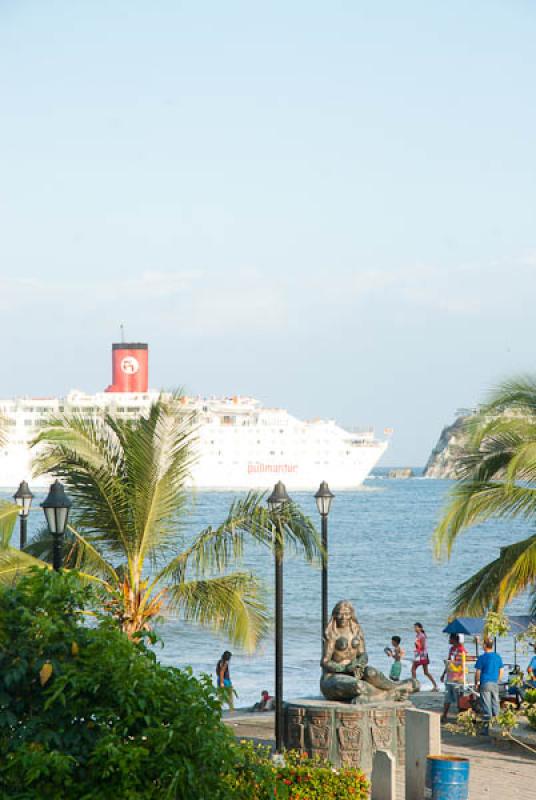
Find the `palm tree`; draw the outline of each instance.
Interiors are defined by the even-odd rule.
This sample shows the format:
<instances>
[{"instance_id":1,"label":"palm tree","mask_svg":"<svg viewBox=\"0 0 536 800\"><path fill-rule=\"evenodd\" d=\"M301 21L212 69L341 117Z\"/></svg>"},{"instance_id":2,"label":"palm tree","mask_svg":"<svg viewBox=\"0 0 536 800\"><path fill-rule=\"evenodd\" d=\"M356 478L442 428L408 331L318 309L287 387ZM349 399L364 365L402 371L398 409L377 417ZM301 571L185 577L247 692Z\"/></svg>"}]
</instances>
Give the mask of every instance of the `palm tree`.
<instances>
[{"instance_id":1,"label":"palm tree","mask_svg":"<svg viewBox=\"0 0 536 800\"><path fill-rule=\"evenodd\" d=\"M192 444L195 434L191 419L178 416L176 398L169 401L161 396L146 415L134 420L120 419L108 413L100 417L65 416L52 419L33 442L38 448L33 468L37 474L52 473L63 481L72 497L74 514L66 539L64 566L77 569L101 588L107 606L129 636L150 628L163 610L180 613L184 618L225 632L231 640L252 651L270 624L260 584L251 573L229 569L240 560L246 537L272 547L275 537L272 515L262 506L263 495L254 492L233 503L223 524L202 530L185 549L179 549L178 534L190 499L185 485L192 462ZM282 537L286 546L302 553L311 562L321 553L315 526L291 503L281 514ZM51 540L45 529L23 554L6 546L0 554L0 580L36 564L48 566L51 560Z\"/></svg>"},{"instance_id":2,"label":"palm tree","mask_svg":"<svg viewBox=\"0 0 536 800\"><path fill-rule=\"evenodd\" d=\"M441 520L434 533L436 552L450 557L453 545L458 535L471 526L492 519L523 518L533 525L536 521L536 377L526 377L505 382L495 391L490 400L466 425L467 440L457 463L458 482L451 491L450 499ZM532 589L532 611L536 614L536 534L530 533L526 538L502 548L498 558L485 566L457 587L453 596L453 612L480 615L490 610L501 611L515 597L527 589Z\"/></svg>"}]
</instances>

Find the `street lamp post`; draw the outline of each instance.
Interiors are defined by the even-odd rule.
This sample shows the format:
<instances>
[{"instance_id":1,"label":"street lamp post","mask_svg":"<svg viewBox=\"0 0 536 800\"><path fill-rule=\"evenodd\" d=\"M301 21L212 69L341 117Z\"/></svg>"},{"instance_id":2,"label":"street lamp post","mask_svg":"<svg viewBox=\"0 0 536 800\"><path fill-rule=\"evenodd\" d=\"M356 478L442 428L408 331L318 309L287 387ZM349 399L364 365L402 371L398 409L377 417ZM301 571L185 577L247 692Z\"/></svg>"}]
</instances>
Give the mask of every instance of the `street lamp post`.
<instances>
[{"instance_id":1,"label":"street lamp post","mask_svg":"<svg viewBox=\"0 0 536 800\"><path fill-rule=\"evenodd\" d=\"M57 479L51 486L47 497L41 505L44 511L49 531L53 537L53 569L57 571L61 569L62 563L63 538L72 502L65 492L63 484Z\"/></svg>"},{"instance_id":2,"label":"street lamp post","mask_svg":"<svg viewBox=\"0 0 536 800\"><path fill-rule=\"evenodd\" d=\"M26 481L22 481L13 497L20 509L19 511L20 525L20 550L22 550L26 547L27 539L27 522L32 502L33 496Z\"/></svg>"},{"instance_id":3,"label":"street lamp post","mask_svg":"<svg viewBox=\"0 0 536 800\"><path fill-rule=\"evenodd\" d=\"M322 549L323 547L322 560L322 584L321 588L322 608L322 626L321 637L322 645L328 621L328 517L332 501L335 495L330 490L326 482L322 481L318 490L315 495L316 503L321 519Z\"/></svg>"},{"instance_id":4,"label":"street lamp post","mask_svg":"<svg viewBox=\"0 0 536 800\"><path fill-rule=\"evenodd\" d=\"M283 483L279 480L268 500L268 505L271 512L274 529L275 586L275 728L276 752L281 752L283 745L283 602L283 550L281 534L281 524L279 516L283 508L290 500Z\"/></svg>"}]
</instances>

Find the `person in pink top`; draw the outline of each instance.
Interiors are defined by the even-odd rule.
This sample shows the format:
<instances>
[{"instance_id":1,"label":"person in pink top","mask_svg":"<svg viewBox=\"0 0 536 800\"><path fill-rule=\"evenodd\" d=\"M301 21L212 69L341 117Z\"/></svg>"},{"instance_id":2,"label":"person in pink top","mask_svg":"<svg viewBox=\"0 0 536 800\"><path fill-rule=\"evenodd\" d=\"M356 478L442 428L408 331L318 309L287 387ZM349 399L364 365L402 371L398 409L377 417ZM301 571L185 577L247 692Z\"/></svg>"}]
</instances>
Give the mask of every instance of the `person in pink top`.
<instances>
[{"instance_id":1,"label":"person in pink top","mask_svg":"<svg viewBox=\"0 0 536 800\"><path fill-rule=\"evenodd\" d=\"M414 628L416 635L414 650L414 658L411 670L412 678L416 679L417 667L422 666L424 674L433 683L433 691L439 691L436 681L429 671L429 659L427 645L427 638L422 624L416 621Z\"/></svg>"}]
</instances>

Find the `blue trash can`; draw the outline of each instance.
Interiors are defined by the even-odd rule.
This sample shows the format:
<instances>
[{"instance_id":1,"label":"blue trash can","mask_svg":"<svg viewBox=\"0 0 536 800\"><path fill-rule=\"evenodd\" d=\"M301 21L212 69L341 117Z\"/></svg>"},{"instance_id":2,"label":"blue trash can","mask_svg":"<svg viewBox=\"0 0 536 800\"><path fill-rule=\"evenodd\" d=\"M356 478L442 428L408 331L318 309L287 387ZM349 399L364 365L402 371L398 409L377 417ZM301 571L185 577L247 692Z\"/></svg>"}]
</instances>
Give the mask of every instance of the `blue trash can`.
<instances>
[{"instance_id":1,"label":"blue trash can","mask_svg":"<svg viewBox=\"0 0 536 800\"><path fill-rule=\"evenodd\" d=\"M427 757L427 762L425 790L425 800L468 800L469 778L469 759L452 756L437 756L433 755Z\"/></svg>"}]
</instances>

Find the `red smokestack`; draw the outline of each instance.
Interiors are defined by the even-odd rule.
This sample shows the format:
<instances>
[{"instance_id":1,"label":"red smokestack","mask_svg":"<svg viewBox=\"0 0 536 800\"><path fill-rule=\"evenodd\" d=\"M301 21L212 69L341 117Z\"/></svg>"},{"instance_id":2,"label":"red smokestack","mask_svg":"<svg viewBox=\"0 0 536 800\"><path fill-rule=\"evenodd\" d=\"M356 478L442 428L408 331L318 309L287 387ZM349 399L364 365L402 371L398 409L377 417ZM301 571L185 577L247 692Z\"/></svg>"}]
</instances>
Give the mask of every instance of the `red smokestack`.
<instances>
[{"instance_id":1,"label":"red smokestack","mask_svg":"<svg viewBox=\"0 0 536 800\"><path fill-rule=\"evenodd\" d=\"M148 392L148 345L144 343L113 343L112 348L112 384L106 388L106 392Z\"/></svg>"}]
</instances>

